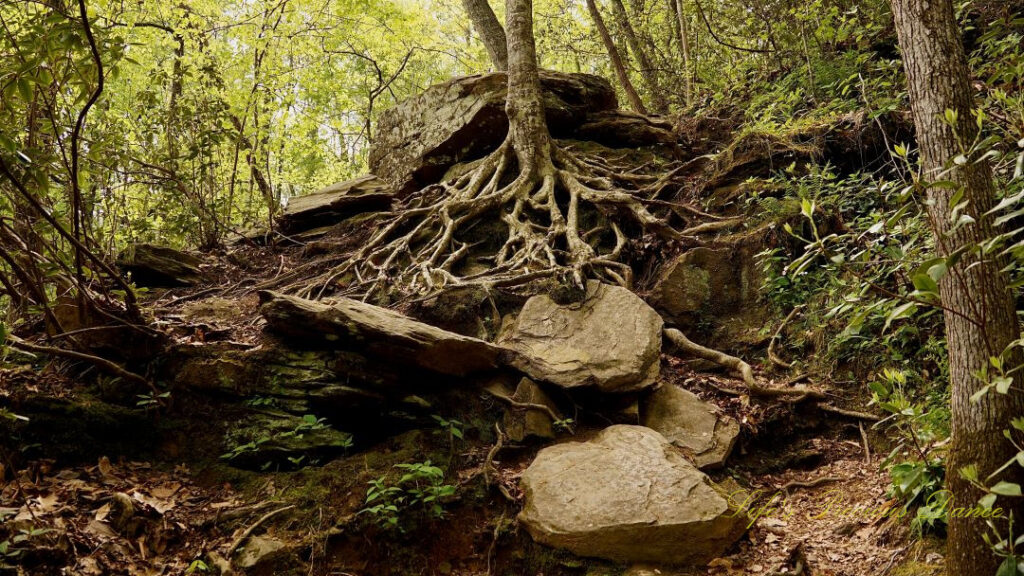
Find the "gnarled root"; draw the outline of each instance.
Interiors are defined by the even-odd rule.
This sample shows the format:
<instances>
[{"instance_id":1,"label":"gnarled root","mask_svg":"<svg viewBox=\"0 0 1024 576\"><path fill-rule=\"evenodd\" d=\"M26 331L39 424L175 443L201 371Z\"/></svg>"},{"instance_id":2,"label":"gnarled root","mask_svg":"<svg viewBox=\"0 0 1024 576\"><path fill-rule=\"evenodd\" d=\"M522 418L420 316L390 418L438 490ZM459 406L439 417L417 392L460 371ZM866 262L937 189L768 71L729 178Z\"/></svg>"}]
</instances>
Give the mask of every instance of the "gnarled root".
<instances>
[{"instance_id":1,"label":"gnarled root","mask_svg":"<svg viewBox=\"0 0 1024 576\"><path fill-rule=\"evenodd\" d=\"M476 284L489 288L514 286L550 276L566 277L580 286L586 277L627 286L633 282L631 267L621 260L628 239L622 227L638 225L666 240L698 243L694 234L675 229L666 218L656 217L630 189L650 183L658 178L616 170L603 160L570 152L553 145L540 147L540 154L524 166L510 139L462 175L424 189L407 199L404 207L391 215L358 251L302 287L300 296L319 296L344 284L344 293L369 298L392 288L404 294L428 294L448 285ZM480 247L493 239L471 240L472 229L487 218L505 223L507 232L501 247ZM490 269L476 273L459 272L471 255Z\"/></svg>"},{"instance_id":2,"label":"gnarled root","mask_svg":"<svg viewBox=\"0 0 1024 576\"><path fill-rule=\"evenodd\" d=\"M694 343L677 329L669 328L664 331L665 337L674 344L680 350L698 358L710 361L729 369L739 374L746 385L751 396L774 398L788 398L787 402L795 403L810 399L820 401L826 398L825 394L820 391L804 386L798 386L790 388L772 388L761 386L756 380L752 367L746 362L741 359L713 349Z\"/></svg>"},{"instance_id":3,"label":"gnarled root","mask_svg":"<svg viewBox=\"0 0 1024 576\"><path fill-rule=\"evenodd\" d=\"M740 374L748 387L752 390L758 387L751 366L741 359L710 348L702 346L691 341L680 331L676 329L670 328L664 331L665 337L675 345L680 350L696 357L713 362Z\"/></svg>"}]
</instances>

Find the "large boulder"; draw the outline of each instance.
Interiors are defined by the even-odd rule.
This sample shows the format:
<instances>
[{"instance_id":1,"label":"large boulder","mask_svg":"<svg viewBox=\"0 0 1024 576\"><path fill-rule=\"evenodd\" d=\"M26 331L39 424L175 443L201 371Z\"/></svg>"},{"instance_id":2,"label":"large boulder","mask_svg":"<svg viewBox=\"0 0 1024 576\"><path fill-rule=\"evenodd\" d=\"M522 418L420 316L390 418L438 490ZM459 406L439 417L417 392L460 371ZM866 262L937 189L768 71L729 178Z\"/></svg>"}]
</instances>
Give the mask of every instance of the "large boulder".
<instances>
[{"instance_id":1,"label":"large boulder","mask_svg":"<svg viewBox=\"0 0 1024 576\"><path fill-rule=\"evenodd\" d=\"M657 280L649 298L653 306L663 313L669 321L684 328L689 328L698 324L702 315L719 317L742 311L743 307L754 304L757 298L758 280L755 260L749 249L743 247L727 248L698 247L685 252L662 266Z\"/></svg>"},{"instance_id":2,"label":"large boulder","mask_svg":"<svg viewBox=\"0 0 1024 576\"><path fill-rule=\"evenodd\" d=\"M336 346L351 348L377 358L425 369L442 375L461 376L498 368L504 351L485 341L447 331L414 320L394 311L346 298L328 304L263 290L260 294L262 315L266 318L270 329L280 334Z\"/></svg>"},{"instance_id":3,"label":"large boulder","mask_svg":"<svg viewBox=\"0 0 1024 576\"><path fill-rule=\"evenodd\" d=\"M118 256L116 263L122 271L130 274L132 281L141 286L168 287L190 286L199 283L204 279L200 269L201 259L193 255L169 247L143 243L130 246Z\"/></svg>"},{"instance_id":4,"label":"large boulder","mask_svg":"<svg viewBox=\"0 0 1024 576\"><path fill-rule=\"evenodd\" d=\"M406 100L382 114L369 155L370 171L389 183L403 195L438 181L450 167L460 162L481 157L493 150L504 140L508 130L508 122L505 110L507 86L506 73L490 73L457 78L429 88L421 94ZM593 113L616 108L617 103L614 89L604 78L585 74L569 74L543 71L541 77L548 126L555 137L568 136Z\"/></svg>"},{"instance_id":5,"label":"large boulder","mask_svg":"<svg viewBox=\"0 0 1024 576\"><path fill-rule=\"evenodd\" d=\"M342 182L326 187L311 194L290 198L279 219L280 225L285 232L292 233L332 224L359 213L388 210L394 195L393 189L374 175L368 175L355 179Z\"/></svg>"},{"instance_id":6,"label":"large boulder","mask_svg":"<svg viewBox=\"0 0 1024 576\"><path fill-rule=\"evenodd\" d=\"M631 148L654 145L671 145L677 141L671 122L665 119L647 116L631 111L618 109L599 112L589 115L586 122L575 131L573 138L581 140L597 142L611 148Z\"/></svg>"},{"instance_id":7,"label":"large boulder","mask_svg":"<svg viewBox=\"0 0 1024 576\"><path fill-rule=\"evenodd\" d=\"M698 468L713 468L722 466L733 448L739 433L739 425L734 418L717 414L715 407L688 391L673 385L666 384L651 392L644 401L641 410L642 424L660 433L674 445L682 449Z\"/></svg>"},{"instance_id":8,"label":"large boulder","mask_svg":"<svg viewBox=\"0 0 1024 576\"><path fill-rule=\"evenodd\" d=\"M499 337L498 344L518 352L509 362L535 380L549 382L566 388L593 387L610 392L624 392L642 389L653 384L659 373L663 322L660 316L641 299L627 289L592 281L587 283L587 294L582 302L561 305L546 295L533 296L528 300L512 326Z\"/></svg>"},{"instance_id":9,"label":"large boulder","mask_svg":"<svg viewBox=\"0 0 1024 576\"><path fill-rule=\"evenodd\" d=\"M627 562L650 562L672 564L701 563L720 555L740 537L746 523L745 514L732 508L726 491L715 485L657 432L641 426L617 425L605 429L590 441L564 443L543 449L522 475L521 484L525 493L525 507L518 518L536 541L584 556Z\"/></svg>"}]
</instances>

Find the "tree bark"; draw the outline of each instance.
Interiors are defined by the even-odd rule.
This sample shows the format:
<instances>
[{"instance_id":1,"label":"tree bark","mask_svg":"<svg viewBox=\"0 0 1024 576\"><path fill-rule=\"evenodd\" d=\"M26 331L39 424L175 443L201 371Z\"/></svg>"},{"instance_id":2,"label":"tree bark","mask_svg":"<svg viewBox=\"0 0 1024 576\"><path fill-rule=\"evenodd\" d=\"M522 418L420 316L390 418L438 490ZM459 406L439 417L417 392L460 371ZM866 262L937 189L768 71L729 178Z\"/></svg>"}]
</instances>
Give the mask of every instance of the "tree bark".
<instances>
[{"instance_id":1,"label":"tree bark","mask_svg":"<svg viewBox=\"0 0 1024 576\"><path fill-rule=\"evenodd\" d=\"M629 78L619 53L599 11L594 0L586 0L587 7L609 56L615 74L633 109L637 112L647 115L647 110Z\"/></svg>"},{"instance_id":2,"label":"tree bark","mask_svg":"<svg viewBox=\"0 0 1024 576\"><path fill-rule=\"evenodd\" d=\"M996 234L990 217L985 215L992 207L994 189L990 165L973 158L957 166L950 161L965 152L978 133L971 111L973 105L965 53L959 36L951 0L891 0L905 69L925 180L950 180L957 188L932 186L927 191L929 216L941 256L992 238ZM974 507L982 493L960 477L959 469L974 463L982 480L1018 452L1002 435L1012 418L1024 414L1024 394L1018 391L1022 383L1018 376L1008 395L991 391L975 403L969 398L982 385L974 375L1020 334L1003 264L998 258L981 260L970 250L939 283L949 352L952 396L952 438L947 470L948 484L957 507ZM1000 562L983 539L986 529L983 518L962 518L950 515L946 572L952 576L993 576ZM967 204L965 212L976 221L955 229L950 217L951 201L958 188ZM1013 465L992 481L1022 482L1021 466ZM1020 501L1001 501L997 504L1019 521L1023 516ZM1008 369L1020 367L1023 358L1018 347L1006 360ZM953 124L944 120L948 109L958 114Z\"/></svg>"},{"instance_id":3,"label":"tree bark","mask_svg":"<svg viewBox=\"0 0 1024 576\"><path fill-rule=\"evenodd\" d=\"M462 0L465 9L474 27L480 35L482 40L496 70L503 71L508 69L508 61L507 42L505 32L487 0Z\"/></svg>"},{"instance_id":4,"label":"tree bark","mask_svg":"<svg viewBox=\"0 0 1024 576\"><path fill-rule=\"evenodd\" d=\"M691 106L693 99L691 52L689 32L683 7L683 0L671 0L674 4L675 8L674 12L678 22L678 27L683 63L684 85L684 95L686 104Z\"/></svg>"},{"instance_id":5,"label":"tree bark","mask_svg":"<svg viewBox=\"0 0 1024 576\"><path fill-rule=\"evenodd\" d=\"M621 0L611 0L614 14L618 24L626 38L628 45L635 55L640 65L640 73L651 95L656 113L664 114L667 110L667 106L664 95L658 80L656 72L647 51L641 43L640 38L630 22L629 17Z\"/></svg>"},{"instance_id":6,"label":"tree bark","mask_svg":"<svg viewBox=\"0 0 1024 576\"><path fill-rule=\"evenodd\" d=\"M552 144L546 121L537 63L533 29L532 0L506 0L506 23L508 34L507 46L508 52L508 90L506 109L510 124L509 134L518 160L521 175L547 176L554 172L552 160Z\"/></svg>"}]
</instances>

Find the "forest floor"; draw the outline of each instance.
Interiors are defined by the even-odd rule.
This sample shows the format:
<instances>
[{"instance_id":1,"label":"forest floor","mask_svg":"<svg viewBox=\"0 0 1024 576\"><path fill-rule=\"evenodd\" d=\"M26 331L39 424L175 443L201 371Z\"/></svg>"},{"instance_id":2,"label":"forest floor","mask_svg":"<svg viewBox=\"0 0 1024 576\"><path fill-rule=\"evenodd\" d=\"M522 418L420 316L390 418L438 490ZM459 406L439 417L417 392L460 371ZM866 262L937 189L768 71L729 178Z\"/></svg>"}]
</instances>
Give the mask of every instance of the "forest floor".
<instances>
[{"instance_id":1,"label":"forest floor","mask_svg":"<svg viewBox=\"0 0 1024 576\"><path fill-rule=\"evenodd\" d=\"M0 373L0 401L15 408L45 401L66 412L53 419L50 445L21 444L21 452L0 462L0 571L23 575L142 575L228 573L323 576L392 574L597 576L628 575L885 576L931 575L942 573L941 547L912 537L907 519L884 514L898 503L885 495L889 480L879 463L889 450L883 432L871 429L872 421L820 411L815 403L736 395L745 385L702 362L687 362L666 354L661 357L661 381L689 390L741 424L741 434L726 469L708 474L720 485L733 485L733 503L750 516L750 530L726 554L699 568L629 566L581 558L536 544L514 520L524 501L518 478L545 444L533 441L496 447L494 428L506 408L476 386L450 386L428 403L465 426L458 440L428 424L382 431L379 437L336 458L300 462L297 469L235 467L221 455L225 428L233 425L223 399L182 388L166 398L155 396L120 398L118 410L91 414L88 407L107 391L63 376L60 363L7 369ZM177 350L228 347L249 350L266 345L255 287L313 264L323 250L350 250L366 237L366 229L281 247L247 246L203 257L208 282L196 287L151 291L143 296L145 310ZM364 514L368 483L392 473L397 465L427 461L443 467L456 489L440 519L418 518L389 531ZM751 144L730 166L738 182L779 162L773 145ZM826 392L831 405L861 411L867 402L863 385L832 382L818 375L812 387ZM555 441L585 440L612 422L639 423L585 408L574 416L574 430ZM769 387L785 385L787 378L755 363L758 380ZM105 438L94 437L96 424L112 432ZM719 181L720 189L732 195L737 187ZM146 449L120 449L146 441Z\"/></svg>"},{"instance_id":2,"label":"forest floor","mask_svg":"<svg viewBox=\"0 0 1024 576\"><path fill-rule=\"evenodd\" d=\"M503 574L501 563L524 539L521 534L495 539L464 537L466 533L489 534L494 521L471 504L454 506L414 542L423 551L389 568L358 565L351 554L352 535L342 535L363 502L365 482L349 482L347 492L335 493L315 507L299 487L321 481L307 471L244 474L234 477L220 465L197 466L185 453L178 458L140 462L100 458L93 464L61 467L46 459L30 461L27 467L6 475L0 498L0 511L9 543L0 559L15 574L147 575L201 573L194 561L210 557L210 551L229 557L248 535L267 534L296 554L307 570L286 573L331 574L415 573L420 574ZM743 423L741 447L730 466L730 474L751 488L735 496L750 515L750 531L727 555L714 560L704 569L675 571L670 568L589 564L554 556L548 573L583 574L741 575L812 574L823 576L942 574L941 548L912 539L906 519L878 513L897 505L884 495L889 479L879 468L880 457L866 445L859 426L848 422L810 422L773 440L773 429L812 417L722 394L717 389L736 385L722 374L691 371L685 362L665 358L662 370ZM23 369L4 373L2 395L49 394L58 397L75 395L75 383L60 376ZM469 440L452 461L461 484L467 487L479 481L481 463L489 446ZM361 467L369 471L368 454L402 452L393 439L326 465L323 473L345 477ZM515 492L515 481L539 447L524 446L496 462L503 482ZM411 546L402 535L392 545ZM590 432L581 428L575 436L584 439Z\"/></svg>"}]
</instances>

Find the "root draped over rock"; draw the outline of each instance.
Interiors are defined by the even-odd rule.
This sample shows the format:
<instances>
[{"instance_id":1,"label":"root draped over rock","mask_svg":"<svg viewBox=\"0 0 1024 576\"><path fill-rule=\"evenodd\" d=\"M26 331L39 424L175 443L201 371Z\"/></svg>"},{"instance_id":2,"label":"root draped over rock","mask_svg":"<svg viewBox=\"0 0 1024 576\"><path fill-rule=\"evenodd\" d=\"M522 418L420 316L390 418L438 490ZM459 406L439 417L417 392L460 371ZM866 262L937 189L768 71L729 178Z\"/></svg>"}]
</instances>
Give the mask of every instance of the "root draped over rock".
<instances>
[{"instance_id":1,"label":"root draped over rock","mask_svg":"<svg viewBox=\"0 0 1024 576\"><path fill-rule=\"evenodd\" d=\"M473 284L491 288L515 286L540 278L557 276L569 278L580 286L587 277L628 287L633 283L633 271L621 258L629 240L623 227L638 226L664 240L699 244L695 234L675 228L667 219L656 216L646 206L652 202L643 200L654 186L664 187L664 177L633 173L596 156L575 152L550 142L540 147L533 161L523 163L510 135L502 145L462 174L423 189L406 199L404 206L390 214L360 248L301 287L299 295L318 296L344 285L344 293L369 298L393 288L408 294L428 294L446 286ZM487 271L461 275L456 270L483 241L472 242L463 235L490 218L504 223L508 231L500 248L479 258L491 265ZM583 210L599 215L591 229L583 229Z\"/></svg>"}]
</instances>

